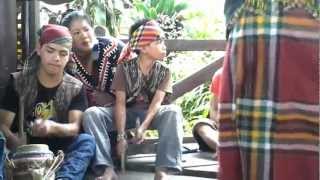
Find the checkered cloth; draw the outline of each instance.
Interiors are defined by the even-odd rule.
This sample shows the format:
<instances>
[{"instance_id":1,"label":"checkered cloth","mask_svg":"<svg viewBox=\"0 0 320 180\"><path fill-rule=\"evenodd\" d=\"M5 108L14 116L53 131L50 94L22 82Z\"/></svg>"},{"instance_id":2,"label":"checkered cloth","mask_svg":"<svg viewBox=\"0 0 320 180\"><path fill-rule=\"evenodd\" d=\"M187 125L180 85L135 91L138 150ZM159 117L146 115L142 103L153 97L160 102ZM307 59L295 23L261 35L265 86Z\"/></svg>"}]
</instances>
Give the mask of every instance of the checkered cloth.
<instances>
[{"instance_id":1,"label":"checkered cloth","mask_svg":"<svg viewBox=\"0 0 320 180\"><path fill-rule=\"evenodd\" d=\"M303 8L297 9L282 9L277 3L273 3L272 7L263 14L257 14L249 10L244 10L230 33L226 53L221 82L221 91L219 97L219 137L220 141L219 152L220 169L219 180L319 180L319 119L320 115L319 94L319 61L320 23Z\"/></svg>"}]
</instances>

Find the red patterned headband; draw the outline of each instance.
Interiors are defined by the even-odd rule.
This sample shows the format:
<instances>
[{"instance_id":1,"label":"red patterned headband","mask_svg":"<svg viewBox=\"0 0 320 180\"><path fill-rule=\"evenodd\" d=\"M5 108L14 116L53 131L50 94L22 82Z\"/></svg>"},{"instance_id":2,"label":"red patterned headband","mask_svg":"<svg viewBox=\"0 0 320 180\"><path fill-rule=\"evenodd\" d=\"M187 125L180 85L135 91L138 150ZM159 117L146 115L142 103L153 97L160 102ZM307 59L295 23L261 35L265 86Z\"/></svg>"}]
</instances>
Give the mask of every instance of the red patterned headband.
<instances>
[{"instance_id":1,"label":"red patterned headband","mask_svg":"<svg viewBox=\"0 0 320 180\"><path fill-rule=\"evenodd\" d=\"M66 27L58 25L49 24L42 27L39 32L40 39L39 39L41 47L44 44L50 43L54 43L58 44L71 48L72 44L72 39L71 35L69 31Z\"/></svg>"},{"instance_id":2,"label":"red patterned headband","mask_svg":"<svg viewBox=\"0 0 320 180\"><path fill-rule=\"evenodd\" d=\"M162 29L160 27L156 21L152 20L151 20L142 25L133 32L128 43L121 53L118 63L120 63L123 61L129 60L134 56L133 53L134 50L140 50L142 47L147 45L154 41L155 41L162 37L163 33Z\"/></svg>"},{"instance_id":3,"label":"red patterned headband","mask_svg":"<svg viewBox=\"0 0 320 180\"><path fill-rule=\"evenodd\" d=\"M142 47L149 44L154 41L155 41L160 38L162 34L162 30L161 29L156 21L152 20L153 21L149 21L143 25L133 32L130 38L129 44L131 49L134 50L138 50Z\"/></svg>"}]
</instances>

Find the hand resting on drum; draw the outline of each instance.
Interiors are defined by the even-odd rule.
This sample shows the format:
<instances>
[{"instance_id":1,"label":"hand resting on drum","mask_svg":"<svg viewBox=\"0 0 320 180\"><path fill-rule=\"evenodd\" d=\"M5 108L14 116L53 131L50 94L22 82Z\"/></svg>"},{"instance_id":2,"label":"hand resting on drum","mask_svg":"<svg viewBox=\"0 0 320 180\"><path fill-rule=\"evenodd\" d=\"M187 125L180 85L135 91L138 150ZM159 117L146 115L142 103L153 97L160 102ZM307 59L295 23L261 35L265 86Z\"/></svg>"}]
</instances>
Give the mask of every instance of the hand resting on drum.
<instances>
[{"instance_id":1,"label":"hand resting on drum","mask_svg":"<svg viewBox=\"0 0 320 180\"><path fill-rule=\"evenodd\" d=\"M50 136L51 132L52 126L54 122L50 120L36 119L31 125L31 130L32 136L39 137L46 137Z\"/></svg>"}]
</instances>

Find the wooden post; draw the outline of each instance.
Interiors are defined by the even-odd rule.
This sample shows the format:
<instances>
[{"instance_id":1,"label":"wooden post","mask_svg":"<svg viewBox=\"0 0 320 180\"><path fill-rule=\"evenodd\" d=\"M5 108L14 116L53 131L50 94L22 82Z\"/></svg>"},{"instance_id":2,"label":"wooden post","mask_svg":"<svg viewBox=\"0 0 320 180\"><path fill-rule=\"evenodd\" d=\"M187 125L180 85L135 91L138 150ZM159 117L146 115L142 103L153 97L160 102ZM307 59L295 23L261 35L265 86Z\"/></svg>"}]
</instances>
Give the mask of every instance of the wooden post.
<instances>
[{"instance_id":1,"label":"wooden post","mask_svg":"<svg viewBox=\"0 0 320 180\"><path fill-rule=\"evenodd\" d=\"M16 51L17 36L16 29L16 1L14 0L1 0L0 3L0 96L1 100L4 94L4 90L8 80L9 76L10 73L15 71L16 69L17 60Z\"/></svg>"},{"instance_id":2,"label":"wooden post","mask_svg":"<svg viewBox=\"0 0 320 180\"><path fill-rule=\"evenodd\" d=\"M39 6L39 1L33 0L26 0L28 1L23 1L22 10L22 35L23 35L22 39L23 50L22 59L25 60L30 54L34 49L36 47L37 37L37 32L40 27L39 22L39 11L40 13Z\"/></svg>"}]
</instances>

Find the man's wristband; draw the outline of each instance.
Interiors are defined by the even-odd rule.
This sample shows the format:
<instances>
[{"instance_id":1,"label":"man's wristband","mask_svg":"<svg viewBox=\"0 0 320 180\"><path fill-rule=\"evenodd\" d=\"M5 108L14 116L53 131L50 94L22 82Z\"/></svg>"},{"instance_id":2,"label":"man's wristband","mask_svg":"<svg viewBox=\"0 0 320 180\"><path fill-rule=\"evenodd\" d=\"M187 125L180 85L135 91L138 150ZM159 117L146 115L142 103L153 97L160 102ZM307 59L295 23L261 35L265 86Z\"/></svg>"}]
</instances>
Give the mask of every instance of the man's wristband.
<instances>
[{"instance_id":1,"label":"man's wristband","mask_svg":"<svg viewBox=\"0 0 320 180\"><path fill-rule=\"evenodd\" d=\"M124 133L119 133L117 136L117 142L122 140L126 140L127 138L127 137L126 133L122 132Z\"/></svg>"}]
</instances>

